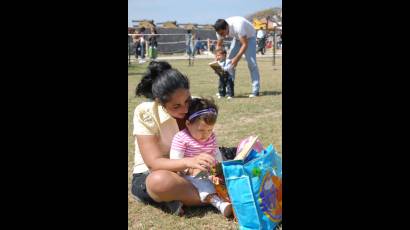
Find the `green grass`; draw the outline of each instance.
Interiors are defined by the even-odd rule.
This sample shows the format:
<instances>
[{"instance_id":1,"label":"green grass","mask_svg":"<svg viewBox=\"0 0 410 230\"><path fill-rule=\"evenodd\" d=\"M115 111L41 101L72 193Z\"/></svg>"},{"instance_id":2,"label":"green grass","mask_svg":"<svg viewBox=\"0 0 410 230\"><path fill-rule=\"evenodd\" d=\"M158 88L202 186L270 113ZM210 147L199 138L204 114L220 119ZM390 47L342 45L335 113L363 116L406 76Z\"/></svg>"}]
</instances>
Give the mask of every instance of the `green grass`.
<instances>
[{"instance_id":1,"label":"green grass","mask_svg":"<svg viewBox=\"0 0 410 230\"><path fill-rule=\"evenodd\" d=\"M235 83L235 98L229 101L224 98L216 100L215 95L217 91L218 78L207 65L211 60L196 60L194 66L189 67L186 60L180 60L168 61L171 65L189 77L191 85L191 95L196 96L214 97L219 107L219 113L218 120L215 126L215 132L220 146L235 147L240 140L250 135L258 135L262 143L266 146L272 144L281 155L282 151L282 75L281 60L276 59L276 66L272 66L272 58L259 58L258 63L261 76L261 96L254 98L246 98L251 92L251 83L246 60L241 60L237 69ZM133 111L138 104L146 99L135 96L135 89L147 67L148 63L141 65L135 64L128 66L128 109L129 113L128 146L128 169L129 175L128 194L128 229L238 229L236 222L226 219L212 207L184 207L185 213L184 217L173 216L155 207L141 204L133 200L130 193L134 153L134 138L132 134L132 121Z\"/></svg>"}]
</instances>

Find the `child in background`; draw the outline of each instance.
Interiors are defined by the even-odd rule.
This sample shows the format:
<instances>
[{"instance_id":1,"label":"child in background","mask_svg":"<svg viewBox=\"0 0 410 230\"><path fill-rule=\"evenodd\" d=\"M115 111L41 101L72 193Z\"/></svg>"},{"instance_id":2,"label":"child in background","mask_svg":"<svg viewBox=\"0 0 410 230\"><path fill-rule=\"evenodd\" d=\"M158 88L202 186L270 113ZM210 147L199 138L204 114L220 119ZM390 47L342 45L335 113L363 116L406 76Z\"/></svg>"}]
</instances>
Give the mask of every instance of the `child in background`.
<instances>
[{"instance_id":1,"label":"child in background","mask_svg":"<svg viewBox=\"0 0 410 230\"><path fill-rule=\"evenodd\" d=\"M226 58L226 50L225 50L221 48L215 51L216 56L216 60L220 66L221 66L224 71L223 75L217 73L219 77L219 83L218 87L219 93L217 94L218 98L225 97L226 94L227 96L227 100L231 99L234 95L234 70L232 65L231 64L231 60Z\"/></svg>"}]
</instances>

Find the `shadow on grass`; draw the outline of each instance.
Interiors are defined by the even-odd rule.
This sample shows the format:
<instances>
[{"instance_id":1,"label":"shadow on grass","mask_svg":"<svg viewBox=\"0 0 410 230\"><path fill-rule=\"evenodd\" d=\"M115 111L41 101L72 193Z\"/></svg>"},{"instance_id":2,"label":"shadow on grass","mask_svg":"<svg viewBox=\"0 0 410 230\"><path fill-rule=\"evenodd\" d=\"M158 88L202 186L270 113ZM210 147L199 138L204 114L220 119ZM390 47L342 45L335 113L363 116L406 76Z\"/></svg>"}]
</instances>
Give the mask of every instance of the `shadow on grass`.
<instances>
[{"instance_id":1,"label":"shadow on grass","mask_svg":"<svg viewBox=\"0 0 410 230\"><path fill-rule=\"evenodd\" d=\"M259 93L259 97L264 96L269 96L271 95L275 96L283 94L281 93L283 92L275 91L263 91ZM249 94L245 94L243 95L238 95L233 98L248 98L249 96Z\"/></svg>"},{"instance_id":2,"label":"shadow on grass","mask_svg":"<svg viewBox=\"0 0 410 230\"><path fill-rule=\"evenodd\" d=\"M217 209L210 205L206 205L206 206L185 207L184 205L184 209L185 212L184 217L186 218L199 217L203 217L210 213L213 213L222 215ZM231 217L227 219L230 221L233 221L233 217Z\"/></svg>"},{"instance_id":3,"label":"shadow on grass","mask_svg":"<svg viewBox=\"0 0 410 230\"><path fill-rule=\"evenodd\" d=\"M128 73L128 76L138 75L142 76L145 74L143 73Z\"/></svg>"},{"instance_id":4,"label":"shadow on grass","mask_svg":"<svg viewBox=\"0 0 410 230\"><path fill-rule=\"evenodd\" d=\"M184 215L182 215L186 218L199 217L203 217L207 215L209 213L219 213L218 210L210 205L206 205L202 206L193 206L191 207L183 206ZM172 215L168 208L167 208L165 204L161 203L150 203L151 206L161 210L166 213Z\"/></svg>"},{"instance_id":5,"label":"shadow on grass","mask_svg":"<svg viewBox=\"0 0 410 230\"><path fill-rule=\"evenodd\" d=\"M203 217L209 214L210 213L220 214L218 210L212 206L210 205L206 205L202 206L193 206L191 207L183 206L183 210L184 212L183 217L187 218L198 217ZM151 206L161 210L166 213L172 215L169 210L164 204L153 203L148 205L152 205ZM229 218L229 220L233 220L233 218Z\"/></svg>"},{"instance_id":6,"label":"shadow on grass","mask_svg":"<svg viewBox=\"0 0 410 230\"><path fill-rule=\"evenodd\" d=\"M262 91L261 93L260 91L260 96L266 96L271 95L275 96L280 95L283 93L279 91Z\"/></svg>"},{"instance_id":7,"label":"shadow on grass","mask_svg":"<svg viewBox=\"0 0 410 230\"><path fill-rule=\"evenodd\" d=\"M209 205L205 206L201 206L187 207L186 206L183 208L185 213L184 212L184 216L187 218L198 217L203 217L209 213L219 213L218 210L213 207Z\"/></svg>"}]
</instances>

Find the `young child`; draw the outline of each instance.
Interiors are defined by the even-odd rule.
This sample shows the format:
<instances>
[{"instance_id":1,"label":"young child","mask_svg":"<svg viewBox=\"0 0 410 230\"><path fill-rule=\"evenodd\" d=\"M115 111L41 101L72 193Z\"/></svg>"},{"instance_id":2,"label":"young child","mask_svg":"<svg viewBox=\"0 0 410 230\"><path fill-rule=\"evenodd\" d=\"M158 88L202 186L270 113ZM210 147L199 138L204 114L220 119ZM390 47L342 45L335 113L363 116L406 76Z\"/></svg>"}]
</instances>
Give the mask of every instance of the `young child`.
<instances>
[{"instance_id":1,"label":"young child","mask_svg":"<svg viewBox=\"0 0 410 230\"><path fill-rule=\"evenodd\" d=\"M234 95L234 70L230 59L226 59L226 50L222 49L217 49L215 52L218 63L222 68L225 71L222 75L217 73L219 77L219 84L218 89L219 91L218 98L225 97L225 95L227 95L227 99L231 99Z\"/></svg>"},{"instance_id":2,"label":"young child","mask_svg":"<svg viewBox=\"0 0 410 230\"><path fill-rule=\"evenodd\" d=\"M223 161L220 155L217 156L218 150L215 134L212 132L217 118L218 109L212 100L208 100L203 98L193 98L187 113L186 129L179 132L174 136L171 146L170 159L180 159L186 157L193 157L202 153L206 153L211 155L216 159ZM201 171L198 169L188 169L182 172L183 177L190 181L197 189L202 203L211 204L215 207L226 217L232 216L232 204L221 199L217 194L213 183L207 178L194 178Z\"/></svg>"}]
</instances>

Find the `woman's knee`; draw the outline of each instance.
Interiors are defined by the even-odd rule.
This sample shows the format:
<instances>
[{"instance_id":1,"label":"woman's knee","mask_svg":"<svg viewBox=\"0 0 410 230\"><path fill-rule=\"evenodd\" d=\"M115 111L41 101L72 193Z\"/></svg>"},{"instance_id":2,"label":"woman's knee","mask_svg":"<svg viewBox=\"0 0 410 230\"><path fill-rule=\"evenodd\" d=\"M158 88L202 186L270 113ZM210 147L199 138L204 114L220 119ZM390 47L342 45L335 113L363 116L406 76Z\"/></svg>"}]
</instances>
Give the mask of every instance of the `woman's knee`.
<instances>
[{"instance_id":1,"label":"woman's knee","mask_svg":"<svg viewBox=\"0 0 410 230\"><path fill-rule=\"evenodd\" d=\"M162 170L150 173L146 181L147 190L149 194L155 201L160 202L167 201L178 200L182 201L185 205L196 205L201 204L198 193L194 186L190 182L173 172Z\"/></svg>"},{"instance_id":2,"label":"woman's knee","mask_svg":"<svg viewBox=\"0 0 410 230\"><path fill-rule=\"evenodd\" d=\"M159 170L161 171L157 171L150 173L151 174L147 177L146 184L147 188L148 187L149 191L154 193L159 194L165 193L172 189L175 183L175 180L172 174L173 172L166 171L164 170Z\"/></svg>"}]
</instances>

